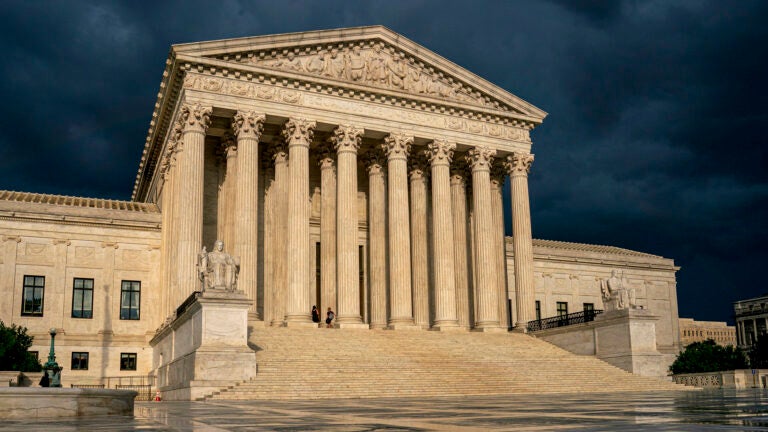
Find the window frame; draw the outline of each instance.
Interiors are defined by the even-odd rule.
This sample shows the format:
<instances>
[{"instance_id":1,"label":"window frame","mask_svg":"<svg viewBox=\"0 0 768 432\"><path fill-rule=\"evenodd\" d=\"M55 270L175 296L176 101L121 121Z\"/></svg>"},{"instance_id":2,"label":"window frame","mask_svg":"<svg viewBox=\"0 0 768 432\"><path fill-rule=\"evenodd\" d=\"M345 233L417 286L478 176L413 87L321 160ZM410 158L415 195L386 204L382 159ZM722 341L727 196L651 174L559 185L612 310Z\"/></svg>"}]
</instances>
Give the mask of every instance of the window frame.
<instances>
[{"instance_id":1,"label":"window frame","mask_svg":"<svg viewBox=\"0 0 768 432\"><path fill-rule=\"evenodd\" d=\"M23 285L21 301L21 316L34 317L44 317L45 283L45 275L23 275L22 284ZM39 289L41 293L40 296L40 312L35 312L33 311L29 312L25 311L27 292L28 288L32 290L32 309L34 309L34 301L35 291ZM42 280L42 285L37 286L38 278ZM29 286L27 282L28 278L32 278L32 282Z\"/></svg>"},{"instance_id":2,"label":"window frame","mask_svg":"<svg viewBox=\"0 0 768 432\"><path fill-rule=\"evenodd\" d=\"M137 371L137 353L120 353L120 371ZM133 362L132 368L128 367L124 367L124 359L127 359L129 362L131 358Z\"/></svg>"},{"instance_id":3,"label":"window frame","mask_svg":"<svg viewBox=\"0 0 768 432\"><path fill-rule=\"evenodd\" d=\"M73 280L73 288L72 301L71 318L82 319L93 319L93 305L94 283L94 278L79 278L75 277ZM75 314L76 306L75 301L76 295L76 291L80 291L82 292L80 300L80 308L79 308L81 315L86 310L83 308L84 304L85 292L89 290L91 294L90 299L90 316L76 316ZM84 284L86 281L90 281L90 288L83 287L77 288L77 282L81 280Z\"/></svg>"},{"instance_id":4,"label":"window frame","mask_svg":"<svg viewBox=\"0 0 768 432\"><path fill-rule=\"evenodd\" d=\"M121 283L120 308L119 315L121 320L140 320L141 312L141 281L135 280L122 280ZM135 312L135 318L132 313L134 309L132 305L134 296L137 296ZM128 298L127 307L124 306L125 295L128 294ZM138 286L137 291L131 288ZM124 309L128 311L124 316ZM127 284L131 289L126 289Z\"/></svg>"},{"instance_id":5,"label":"window frame","mask_svg":"<svg viewBox=\"0 0 768 432\"><path fill-rule=\"evenodd\" d=\"M560 317L564 317L568 315L568 302L562 302L558 301L557 303L556 301L556 308L557 316ZM564 306L562 310L561 306Z\"/></svg>"},{"instance_id":6,"label":"window frame","mask_svg":"<svg viewBox=\"0 0 768 432\"><path fill-rule=\"evenodd\" d=\"M536 320L539 321L541 320L541 301L537 300L535 300L535 312Z\"/></svg>"},{"instance_id":7,"label":"window frame","mask_svg":"<svg viewBox=\"0 0 768 432\"><path fill-rule=\"evenodd\" d=\"M71 352L71 362L70 366L72 371L79 370L89 370L89 352ZM76 368L76 356L79 357L79 364ZM83 358L85 363L85 367L81 367Z\"/></svg>"}]
</instances>

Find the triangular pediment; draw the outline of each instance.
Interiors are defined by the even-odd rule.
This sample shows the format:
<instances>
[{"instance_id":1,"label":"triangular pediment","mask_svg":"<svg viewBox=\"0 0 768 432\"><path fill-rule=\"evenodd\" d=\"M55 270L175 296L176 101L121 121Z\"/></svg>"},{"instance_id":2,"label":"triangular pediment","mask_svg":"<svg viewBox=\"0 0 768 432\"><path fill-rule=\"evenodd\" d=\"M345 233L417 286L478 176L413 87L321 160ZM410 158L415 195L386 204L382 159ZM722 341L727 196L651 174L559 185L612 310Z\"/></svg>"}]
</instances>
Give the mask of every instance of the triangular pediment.
<instances>
[{"instance_id":1,"label":"triangular pediment","mask_svg":"<svg viewBox=\"0 0 768 432\"><path fill-rule=\"evenodd\" d=\"M264 69L302 77L308 81L324 81L339 85L397 94L413 99L446 104L470 109L475 108L523 116L537 124L546 116L545 112L417 44L382 26L365 27L235 39L189 44L176 45L172 48L177 55Z\"/></svg>"}]
</instances>

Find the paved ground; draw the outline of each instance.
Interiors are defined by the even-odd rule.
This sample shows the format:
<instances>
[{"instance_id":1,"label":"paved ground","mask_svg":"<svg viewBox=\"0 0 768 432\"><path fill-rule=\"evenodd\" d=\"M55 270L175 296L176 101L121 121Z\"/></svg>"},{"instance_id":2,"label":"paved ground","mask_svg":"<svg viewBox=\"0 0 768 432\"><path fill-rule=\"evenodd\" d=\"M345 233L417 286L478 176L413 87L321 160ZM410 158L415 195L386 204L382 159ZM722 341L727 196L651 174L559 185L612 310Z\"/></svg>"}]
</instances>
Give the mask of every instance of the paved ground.
<instances>
[{"instance_id":1,"label":"paved ground","mask_svg":"<svg viewBox=\"0 0 768 432\"><path fill-rule=\"evenodd\" d=\"M532 396L495 396L420 400L396 399L334 400L295 402L272 401L246 402L184 402L136 403L135 417L105 417L75 420L6 421L0 424L0 432L25 430L53 432L72 431L298 431L488 431L492 430L529 431L571 430L610 431L660 430L667 431L734 430L747 431L768 430L768 391L763 390L657 393L628 393Z\"/></svg>"}]
</instances>

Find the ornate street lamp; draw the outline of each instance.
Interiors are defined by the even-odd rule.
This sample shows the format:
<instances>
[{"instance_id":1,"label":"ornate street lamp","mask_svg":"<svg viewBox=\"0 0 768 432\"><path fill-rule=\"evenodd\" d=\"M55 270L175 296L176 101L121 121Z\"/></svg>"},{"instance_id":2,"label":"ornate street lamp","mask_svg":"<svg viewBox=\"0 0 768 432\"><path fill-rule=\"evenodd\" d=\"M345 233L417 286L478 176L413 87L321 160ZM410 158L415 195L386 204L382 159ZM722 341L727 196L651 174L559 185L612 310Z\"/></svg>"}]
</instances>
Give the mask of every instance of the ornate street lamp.
<instances>
[{"instance_id":1,"label":"ornate street lamp","mask_svg":"<svg viewBox=\"0 0 768 432\"><path fill-rule=\"evenodd\" d=\"M60 381L62 368L58 364L55 360L55 354L54 343L55 337L57 333L55 328L51 328L49 332L51 336L50 351L49 350L48 360L43 366L43 368L49 376L49 387L61 387L61 383Z\"/></svg>"}]
</instances>

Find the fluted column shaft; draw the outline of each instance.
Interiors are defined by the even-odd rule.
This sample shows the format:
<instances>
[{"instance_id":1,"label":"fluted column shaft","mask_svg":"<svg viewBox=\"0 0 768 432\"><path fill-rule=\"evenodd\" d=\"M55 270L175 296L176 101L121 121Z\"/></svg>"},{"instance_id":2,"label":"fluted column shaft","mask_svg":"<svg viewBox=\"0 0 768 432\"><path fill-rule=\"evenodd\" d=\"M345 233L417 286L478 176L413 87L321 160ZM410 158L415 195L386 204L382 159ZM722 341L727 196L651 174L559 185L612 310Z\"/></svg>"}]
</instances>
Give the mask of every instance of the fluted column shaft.
<instances>
[{"instance_id":1,"label":"fluted column shaft","mask_svg":"<svg viewBox=\"0 0 768 432\"><path fill-rule=\"evenodd\" d=\"M504 328L509 328L508 313L508 301L506 271L506 257L504 235L503 206L503 182L504 176L503 167L496 165L492 167L491 178L491 193L493 225L492 232L496 251L494 255L497 269L497 280L496 285L499 298L499 315L500 325Z\"/></svg>"},{"instance_id":2,"label":"fluted column shaft","mask_svg":"<svg viewBox=\"0 0 768 432\"><path fill-rule=\"evenodd\" d=\"M258 144L262 132L265 115L249 111L238 111L234 118L233 127L237 140L238 149L237 166L238 177L235 198L236 207L234 223L236 235L235 254L240 258L240 270L238 278L238 289L242 290L252 301L249 311L249 318L254 319L260 319L257 307L258 301L258 210L259 190L258 186L259 160Z\"/></svg>"},{"instance_id":3,"label":"fluted column shaft","mask_svg":"<svg viewBox=\"0 0 768 432\"><path fill-rule=\"evenodd\" d=\"M274 243L274 268L272 302L273 314L272 326L279 326L284 323L285 317L287 292L288 288L286 259L287 255L288 199L288 181L289 173L287 148L281 144L275 147L273 156L275 173L274 186L275 193L274 200L274 218L275 222Z\"/></svg>"},{"instance_id":4,"label":"fluted column shaft","mask_svg":"<svg viewBox=\"0 0 768 432\"><path fill-rule=\"evenodd\" d=\"M315 126L315 122L302 119L290 119L286 123L283 133L288 146L289 156L288 212L287 255L287 261L291 266L291 270L288 274L288 297L286 303L286 324L290 326L303 324L312 325L311 318L310 273L310 252L309 217L310 213L309 200L309 147L312 139Z\"/></svg>"},{"instance_id":5,"label":"fluted column shaft","mask_svg":"<svg viewBox=\"0 0 768 432\"><path fill-rule=\"evenodd\" d=\"M511 191L514 257L517 317L516 326L520 329L525 329L528 321L535 320L535 299L531 225L528 186L528 175L535 156L530 154L520 153L513 153L507 157L506 163L511 179Z\"/></svg>"},{"instance_id":6,"label":"fluted column shaft","mask_svg":"<svg viewBox=\"0 0 768 432\"><path fill-rule=\"evenodd\" d=\"M410 183L410 206L412 278L413 312L415 324L424 328L429 328L430 324L429 293L429 268L428 255L429 257L427 222L428 217L427 200L427 181L426 176L427 162L425 157L421 154L414 154L411 159L411 166L409 171Z\"/></svg>"},{"instance_id":7,"label":"fluted column shaft","mask_svg":"<svg viewBox=\"0 0 768 432\"><path fill-rule=\"evenodd\" d=\"M173 297L171 286L172 275L175 270L172 265L173 263L171 259L172 255L173 244L170 239L172 229L173 213L173 199L174 195L173 188L173 169L171 161L173 157L175 142L169 142L168 149L163 159L162 175L163 181L163 186L161 198L162 214L161 253L161 269L162 285L161 310L163 317L167 317L171 314Z\"/></svg>"},{"instance_id":8,"label":"fluted column shaft","mask_svg":"<svg viewBox=\"0 0 768 432\"><path fill-rule=\"evenodd\" d=\"M336 228L337 221L336 217L337 183L336 162L333 157L332 145L322 149L319 161L321 173L321 217L320 221L321 229L320 235L321 239L321 305L319 305L321 317L323 317L328 307L338 311L337 301L336 276Z\"/></svg>"},{"instance_id":9,"label":"fluted column shaft","mask_svg":"<svg viewBox=\"0 0 768 432\"><path fill-rule=\"evenodd\" d=\"M458 169L453 171L450 179L451 195L452 226L454 238L454 252L455 272L454 270L457 310L457 320L460 327L467 329L471 327L470 299L469 244L468 232L469 223L467 213L466 186L464 171Z\"/></svg>"},{"instance_id":10,"label":"fluted column shaft","mask_svg":"<svg viewBox=\"0 0 768 432\"><path fill-rule=\"evenodd\" d=\"M179 287L180 301L184 300L193 292L201 288L197 275L196 262L202 244L203 199L204 145L205 135L210 122L211 108L198 105L183 105L181 109L180 122L183 126L179 168L179 188L176 198L185 211L180 214L177 234L178 252L176 265Z\"/></svg>"},{"instance_id":11,"label":"fluted column shaft","mask_svg":"<svg viewBox=\"0 0 768 432\"><path fill-rule=\"evenodd\" d=\"M387 209L386 198L386 180L384 172L383 155L378 151L372 151L367 156L367 167L369 178L369 238L370 284L371 310L370 327L378 329L385 328L387 324L387 281L388 277L386 252L387 248L386 229Z\"/></svg>"},{"instance_id":12,"label":"fluted column shaft","mask_svg":"<svg viewBox=\"0 0 768 432\"><path fill-rule=\"evenodd\" d=\"M410 248L407 157L414 138L400 134L391 134L385 138L383 148L387 155L388 165L388 188L389 244L390 290L390 312L389 327L395 329L399 327L409 327L413 325L413 320L411 286L411 263Z\"/></svg>"},{"instance_id":13,"label":"fluted column shaft","mask_svg":"<svg viewBox=\"0 0 768 432\"><path fill-rule=\"evenodd\" d=\"M433 244L435 300L435 318L434 327L442 329L453 328L458 326L455 284L454 236L453 235L450 180L450 164L456 144L435 140L427 147L431 165L432 201Z\"/></svg>"},{"instance_id":14,"label":"fluted column shaft","mask_svg":"<svg viewBox=\"0 0 768 432\"><path fill-rule=\"evenodd\" d=\"M264 219L263 224L264 228L263 251L263 269L264 273L263 304L263 314L262 319L267 326L272 323L275 318L274 309L275 277L275 232L277 231L275 222L276 185L274 178L274 167L272 159L271 149L265 152L261 159L264 182Z\"/></svg>"},{"instance_id":15,"label":"fluted column shaft","mask_svg":"<svg viewBox=\"0 0 768 432\"><path fill-rule=\"evenodd\" d=\"M342 327L349 324L362 324L360 309L359 269L358 246L357 173L357 154L364 130L348 125L341 125L333 131L333 139L337 152L338 177L337 183L337 264L338 314L337 324Z\"/></svg>"},{"instance_id":16,"label":"fluted column shaft","mask_svg":"<svg viewBox=\"0 0 768 432\"><path fill-rule=\"evenodd\" d=\"M498 300L496 269L497 262L494 258L496 249L493 234L493 222L489 171L496 151L482 147L476 147L468 152L468 161L472 167L473 211L476 248L475 274L477 287L477 318L476 329L499 329Z\"/></svg>"},{"instance_id":17,"label":"fluted column shaft","mask_svg":"<svg viewBox=\"0 0 768 432\"><path fill-rule=\"evenodd\" d=\"M233 136L224 137L223 149L225 161L225 169L224 182L222 186L222 192L219 205L220 208L219 237L224 243L234 254L235 242L235 234L234 229L236 208L237 168L237 143Z\"/></svg>"}]
</instances>

